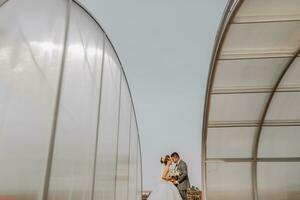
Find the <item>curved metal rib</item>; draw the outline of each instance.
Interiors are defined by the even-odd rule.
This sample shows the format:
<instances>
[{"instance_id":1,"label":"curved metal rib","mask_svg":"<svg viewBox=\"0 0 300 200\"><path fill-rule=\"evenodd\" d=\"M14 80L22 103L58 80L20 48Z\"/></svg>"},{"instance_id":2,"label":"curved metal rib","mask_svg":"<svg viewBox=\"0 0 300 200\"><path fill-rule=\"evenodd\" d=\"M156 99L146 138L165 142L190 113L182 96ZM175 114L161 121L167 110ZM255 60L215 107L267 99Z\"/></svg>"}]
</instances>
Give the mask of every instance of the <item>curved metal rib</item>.
<instances>
[{"instance_id":1,"label":"curved metal rib","mask_svg":"<svg viewBox=\"0 0 300 200\"><path fill-rule=\"evenodd\" d=\"M235 15L243 1L238 1L234 6L232 13L226 13L223 20L221 24L222 25L219 31L217 39L215 46L210 68L209 77L207 84L207 89L205 105L204 110L203 129L202 142L202 169L203 183L204 193L206 193L206 161L209 161L206 157L207 145L206 147L207 141L207 136L209 113L210 101L213 82L215 78L215 73L217 65L219 55L222 48L223 43L226 37L226 34L230 26L230 22ZM261 115L256 133L253 147L252 152L252 158L248 160L252 163L252 179L253 199L258 200L257 169L257 162L260 160L256 157L258 156L258 151L262 129L263 125L264 125L266 116L275 93L277 91L281 81L299 54L300 52L300 46L290 59L281 73L271 91L270 95Z\"/></svg>"},{"instance_id":2,"label":"curved metal rib","mask_svg":"<svg viewBox=\"0 0 300 200\"><path fill-rule=\"evenodd\" d=\"M6 0L2 1L0 0L0 8L2 6L10 0Z\"/></svg>"},{"instance_id":3,"label":"curved metal rib","mask_svg":"<svg viewBox=\"0 0 300 200\"><path fill-rule=\"evenodd\" d=\"M72 0L68 0L67 2L66 15L66 22L64 36L63 50L62 57L60 65L59 82L58 82L54 111L54 117L52 122L50 139L50 143L48 148L48 152L46 170L44 183L43 187L42 200L48 200L49 187L50 183L50 177L51 175L53 158L55 141L57 128L58 118L60 106L61 94L63 82L63 77L65 70L65 66L67 50L68 42L68 38L70 26L71 4Z\"/></svg>"},{"instance_id":4,"label":"curved metal rib","mask_svg":"<svg viewBox=\"0 0 300 200\"><path fill-rule=\"evenodd\" d=\"M77 5L83 9L94 21L102 31L104 34L104 36L109 43L110 43L113 50L120 64L120 69L124 78L129 92L131 104L132 104L133 115L136 125L138 134L138 138L140 153L141 156L142 154L142 147L140 138L140 134L137 117L135 106L133 100L133 96L130 89L129 84L123 65L117 52L115 47L110 39L104 29L100 24L98 21L84 5L77 0L70 0L72 1ZM141 160L140 162L141 166L141 178L143 181L143 174L142 176L143 170L142 163L142 157L140 158ZM143 183L142 185L142 191L143 189Z\"/></svg>"},{"instance_id":5,"label":"curved metal rib","mask_svg":"<svg viewBox=\"0 0 300 200\"><path fill-rule=\"evenodd\" d=\"M202 190L204 193L204 199L206 199L207 182L206 175L206 153L207 135L208 125L209 113L211 94L213 82L215 77L216 67L218 62L218 58L220 54L222 47L230 26L230 24L240 7L244 0L231 0L227 3L220 26L216 36L215 43L213 51L213 55L211 60L209 74L207 84L206 94L205 101L203 118L202 141Z\"/></svg>"},{"instance_id":6,"label":"curved metal rib","mask_svg":"<svg viewBox=\"0 0 300 200\"><path fill-rule=\"evenodd\" d=\"M258 200L258 196L257 175L257 163L258 157L257 159L260 139L261 133L265 120L267 114L272 101L275 94L282 80L286 73L297 57L299 55L300 51L300 46L295 53L293 57L291 57L291 58L284 69L283 70L277 80L276 84L275 84L269 97L264 110L261 118L258 127L255 137L255 141L253 150L253 154L252 175L252 180L254 188L254 194L255 200Z\"/></svg>"}]
</instances>

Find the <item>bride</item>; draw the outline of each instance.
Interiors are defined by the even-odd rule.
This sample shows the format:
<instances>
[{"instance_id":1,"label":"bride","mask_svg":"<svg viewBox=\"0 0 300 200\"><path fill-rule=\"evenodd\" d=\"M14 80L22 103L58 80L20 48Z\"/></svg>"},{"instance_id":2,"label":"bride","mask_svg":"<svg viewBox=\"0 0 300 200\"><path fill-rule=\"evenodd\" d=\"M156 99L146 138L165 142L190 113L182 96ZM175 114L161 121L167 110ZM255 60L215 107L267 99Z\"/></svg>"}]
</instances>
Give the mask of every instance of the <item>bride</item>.
<instances>
[{"instance_id":1,"label":"bride","mask_svg":"<svg viewBox=\"0 0 300 200\"><path fill-rule=\"evenodd\" d=\"M169 175L170 167L172 163L172 161L169 155L168 155L163 158L161 158L161 162L164 166L162 173L161 180L160 184L152 191L148 199L149 200L182 200L182 199L178 190L174 185L170 176Z\"/></svg>"}]
</instances>

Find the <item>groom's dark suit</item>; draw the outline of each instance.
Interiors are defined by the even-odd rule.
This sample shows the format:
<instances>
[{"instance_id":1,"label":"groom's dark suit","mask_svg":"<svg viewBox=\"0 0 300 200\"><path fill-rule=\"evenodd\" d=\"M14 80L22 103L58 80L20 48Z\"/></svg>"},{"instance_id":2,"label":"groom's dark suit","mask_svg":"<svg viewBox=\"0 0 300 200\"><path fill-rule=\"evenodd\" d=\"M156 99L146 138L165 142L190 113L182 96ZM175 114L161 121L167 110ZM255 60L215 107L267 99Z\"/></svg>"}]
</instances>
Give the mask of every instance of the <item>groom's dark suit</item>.
<instances>
[{"instance_id":1,"label":"groom's dark suit","mask_svg":"<svg viewBox=\"0 0 300 200\"><path fill-rule=\"evenodd\" d=\"M190 184L188 174L188 169L186 163L184 161L180 160L176 167L180 173L180 174L177 180L178 184L177 187L183 200L187 200L187 190L190 186Z\"/></svg>"}]
</instances>

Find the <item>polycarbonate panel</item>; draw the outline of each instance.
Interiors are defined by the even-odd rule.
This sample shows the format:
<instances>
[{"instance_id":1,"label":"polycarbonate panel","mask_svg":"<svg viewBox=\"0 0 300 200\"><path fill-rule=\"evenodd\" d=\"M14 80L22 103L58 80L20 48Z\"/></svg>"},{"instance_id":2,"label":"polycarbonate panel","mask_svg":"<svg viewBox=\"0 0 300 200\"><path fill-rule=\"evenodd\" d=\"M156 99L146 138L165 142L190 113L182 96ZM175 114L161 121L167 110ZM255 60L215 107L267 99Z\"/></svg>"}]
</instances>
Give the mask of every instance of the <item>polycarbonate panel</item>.
<instances>
[{"instance_id":1,"label":"polycarbonate panel","mask_svg":"<svg viewBox=\"0 0 300 200\"><path fill-rule=\"evenodd\" d=\"M215 80L213 84L213 91L221 92L225 90L226 91L239 92L247 90L270 90L273 86L289 59L290 58L270 58L268 59L252 59L230 60L219 60L216 70Z\"/></svg>"},{"instance_id":2,"label":"polycarbonate panel","mask_svg":"<svg viewBox=\"0 0 300 200\"><path fill-rule=\"evenodd\" d=\"M273 163L267 162L258 163L258 196L260 200L300 200L300 186L299 182L300 178L300 162L287 162L289 163L281 162L282 163L274 162Z\"/></svg>"},{"instance_id":3,"label":"polycarbonate panel","mask_svg":"<svg viewBox=\"0 0 300 200\"><path fill-rule=\"evenodd\" d=\"M137 125L134 114L131 96L122 68L115 51L96 21L74 1L52 0L37 0L17 1L9 0L5 4L0 0L0 124L0 199L20 199L35 200L45 197L51 200L89 200L93 197L98 200L118 199L129 200L139 199L142 186L140 157Z\"/></svg>"},{"instance_id":4,"label":"polycarbonate panel","mask_svg":"<svg viewBox=\"0 0 300 200\"><path fill-rule=\"evenodd\" d=\"M100 109L100 126L98 144L96 176L95 191L95 199L104 200L111 199L115 199L116 173L117 154L118 136L118 126L120 95L120 90L121 72L118 60L114 52L112 47L106 39L105 48L105 52L103 74L101 106Z\"/></svg>"},{"instance_id":5,"label":"polycarbonate panel","mask_svg":"<svg viewBox=\"0 0 300 200\"><path fill-rule=\"evenodd\" d=\"M133 117L131 119L131 129L130 148L130 152L129 179L129 183L128 200L135 199L136 199L137 193L137 165L138 159L137 159L139 155L138 154L138 140L137 133L138 135L137 128L134 114ZM131 112L134 113L134 111Z\"/></svg>"},{"instance_id":6,"label":"polycarbonate panel","mask_svg":"<svg viewBox=\"0 0 300 200\"><path fill-rule=\"evenodd\" d=\"M270 21L293 20L299 20L300 18L300 10L299 1L297 0L246 0L242 5L238 13L235 18L234 22L251 22Z\"/></svg>"},{"instance_id":7,"label":"polycarbonate panel","mask_svg":"<svg viewBox=\"0 0 300 200\"><path fill-rule=\"evenodd\" d=\"M246 121L254 121L259 120L263 109L265 105L269 94L259 93L246 93L244 94L224 94L212 95L211 97L210 110L209 121L214 123L223 122L227 122L229 123L233 121L235 122Z\"/></svg>"},{"instance_id":8,"label":"polycarbonate panel","mask_svg":"<svg viewBox=\"0 0 300 200\"><path fill-rule=\"evenodd\" d=\"M288 70L285 74L279 86L279 90L300 90L300 78L299 80L300 74L300 59L298 56L293 62L291 66L290 66Z\"/></svg>"},{"instance_id":9,"label":"polycarbonate panel","mask_svg":"<svg viewBox=\"0 0 300 200\"><path fill-rule=\"evenodd\" d=\"M253 54L257 54L260 56L268 55L267 56L278 53L293 53L298 47L300 43L300 37L298 37L300 34L300 21L291 21L289 22L260 23L250 24L235 24L231 25L222 49L222 54L229 54L235 57L234 54L243 54L247 56Z\"/></svg>"},{"instance_id":10,"label":"polycarbonate panel","mask_svg":"<svg viewBox=\"0 0 300 200\"><path fill-rule=\"evenodd\" d=\"M217 163L207 163L207 199L212 200L253 200L253 195L251 177L251 163L231 163L219 162Z\"/></svg>"},{"instance_id":11,"label":"polycarbonate panel","mask_svg":"<svg viewBox=\"0 0 300 200\"><path fill-rule=\"evenodd\" d=\"M299 143L300 139L300 126L278 126L274 127L263 127L261 134L261 135L258 154L259 157L277 157L281 158L290 157L300 157L300 147Z\"/></svg>"},{"instance_id":12,"label":"polycarbonate panel","mask_svg":"<svg viewBox=\"0 0 300 200\"><path fill-rule=\"evenodd\" d=\"M121 92L120 115L119 130L118 153L117 175L116 190L116 200L127 200L128 196L129 172L129 151L130 145L129 147L130 139L131 117L133 117L133 113L131 113L131 101L129 92L124 76L122 79Z\"/></svg>"},{"instance_id":13,"label":"polycarbonate panel","mask_svg":"<svg viewBox=\"0 0 300 200\"><path fill-rule=\"evenodd\" d=\"M252 157L252 150L256 128L257 127L227 127L225 128L208 128L207 141L207 158L248 158Z\"/></svg>"},{"instance_id":14,"label":"polycarbonate panel","mask_svg":"<svg viewBox=\"0 0 300 200\"><path fill-rule=\"evenodd\" d=\"M247 0L245 1L230 1L228 5L234 5L226 11L225 21L232 20L219 30L228 29L223 38L218 38L216 45L215 60L216 65L211 69L215 73L211 80L213 84L212 90L206 93L211 96L208 106L208 118L207 131L204 135L206 152L204 156L206 164L206 200L233 199L242 200L246 199L273 200L293 200L300 199L300 149L299 140L300 110L299 106L300 98L300 59L296 57L286 74L282 74L300 46L300 4L298 0ZM266 108L268 108L259 140L258 153L258 197L255 196L256 176L252 167L256 167L252 161L257 133L261 118ZM282 75L284 75L279 87L270 103L269 108L267 103L273 88ZM234 18L230 19L232 13L234 13ZM231 160L223 158L236 158Z\"/></svg>"},{"instance_id":15,"label":"polycarbonate panel","mask_svg":"<svg viewBox=\"0 0 300 200\"><path fill-rule=\"evenodd\" d=\"M275 93L266 116L266 120L270 121L270 120L274 121L275 120L279 122L300 122L300 108L299 104L300 100L300 92L279 92Z\"/></svg>"},{"instance_id":16,"label":"polycarbonate panel","mask_svg":"<svg viewBox=\"0 0 300 200\"><path fill-rule=\"evenodd\" d=\"M60 108L58 117L51 175L49 191L50 199L66 199L71 196L74 199L82 200L91 198L93 177L93 171L96 143L96 135L97 131L100 90L100 83L103 48L103 33L94 21L80 8L76 5L72 3L68 40L68 46L66 56L60 100Z\"/></svg>"},{"instance_id":17,"label":"polycarbonate panel","mask_svg":"<svg viewBox=\"0 0 300 200\"><path fill-rule=\"evenodd\" d=\"M138 141L138 150L137 165L137 195L136 199L139 200L143 199L142 198L142 191L143 193L142 188L142 167L141 158L140 154L141 156L140 148L140 144Z\"/></svg>"},{"instance_id":18,"label":"polycarbonate panel","mask_svg":"<svg viewBox=\"0 0 300 200\"><path fill-rule=\"evenodd\" d=\"M12 199L41 199L46 168L51 129L53 120L55 100L57 92L57 85L61 63L65 29L66 25L66 12L67 8L66 1L54 0L29 0L25 1L9 1L0 7L0 164L0 197Z\"/></svg>"}]
</instances>

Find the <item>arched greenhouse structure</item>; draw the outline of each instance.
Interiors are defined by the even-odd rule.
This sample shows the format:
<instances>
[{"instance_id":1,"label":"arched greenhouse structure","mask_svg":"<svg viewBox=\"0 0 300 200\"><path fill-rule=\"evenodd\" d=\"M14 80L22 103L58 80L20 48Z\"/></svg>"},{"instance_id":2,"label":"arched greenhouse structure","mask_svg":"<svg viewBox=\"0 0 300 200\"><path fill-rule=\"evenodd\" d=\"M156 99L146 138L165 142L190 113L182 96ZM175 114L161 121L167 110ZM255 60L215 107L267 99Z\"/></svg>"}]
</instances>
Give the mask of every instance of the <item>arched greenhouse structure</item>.
<instances>
[{"instance_id":1,"label":"arched greenhouse structure","mask_svg":"<svg viewBox=\"0 0 300 200\"><path fill-rule=\"evenodd\" d=\"M217 38L212 60L207 89L204 119L202 147L203 171L203 185L207 200L296 200L300 199L300 97L300 61L299 57L300 45L300 2L296 0L230 0L228 4Z\"/></svg>"},{"instance_id":2,"label":"arched greenhouse structure","mask_svg":"<svg viewBox=\"0 0 300 200\"><path fill-rule=\"evenodd\" d=\"M65 200L69 199L84 200L128 200L141 199L142 183L141 150L137 122L131 95L123 69L114 48L105 33L97 22L78 2L70 0L0 0L0 200Z\"/></svg>"}]
</instances>

